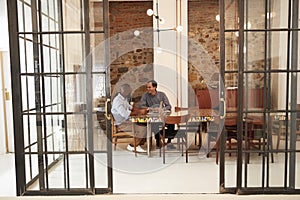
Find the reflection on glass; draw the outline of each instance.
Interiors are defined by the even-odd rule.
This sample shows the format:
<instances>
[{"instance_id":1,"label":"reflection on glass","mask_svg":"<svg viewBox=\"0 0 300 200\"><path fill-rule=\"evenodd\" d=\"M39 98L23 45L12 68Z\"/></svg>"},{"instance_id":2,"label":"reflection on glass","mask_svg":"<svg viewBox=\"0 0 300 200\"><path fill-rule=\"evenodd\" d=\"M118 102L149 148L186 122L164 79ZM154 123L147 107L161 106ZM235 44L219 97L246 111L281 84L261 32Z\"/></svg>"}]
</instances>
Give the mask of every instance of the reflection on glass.
<instances>
[{"instance_id":1,"label":"reflection on glass","mask_svg":"<svg viewBox=\"0 0 300 200\"><path fill-rule=\"evenodd\" d=\"M89 6L90 16L90 29L93 31L102 31L103 29L103 10L102 1L92 1L94 2L90 2Z\"/></svg>"},{"instance_id":2,"label":"reflection on glass","mask_svg":"<svg viewBox=\"0 0 300 200\"><path fill-rule=\"evenodd\" d=\"M84 74L77 74L73 75L69 75L65 77L66 85L66 107L67 111L75 111L77 106L85 105L86 103L86 75Z\"/></svg>"},{"instance_id":3,"label":"reflection on glass","mask_svg":"<svg viewBox=\"0 0 300 200\"><path fill-rule=\"evenodd\" d=\"M67 31L81 31L84 29L83 16L83 4L82 0L64 0L63 3L62 7L63 9L63 22L64 30Z\"/></svg>"},{"instance_id":4,"label":"reflection on glass","mask_svg":"<svg viewBox=\"0 0 300 200\"><path fill-rule=\"evenodd\" d=\"M64 39L65 48L64 46L65 52L65 71L68 72L76 72L80 69L81 72L85 72L85 67L83 64L83 62L85 58L83 57L84 53L83 54L84 49L84 45L83 40L84 42L84 36L81 34L73 34L69 35L65 35L65 41ZM79 66L80 66L80 68L76 67Z\"/></svg>"},{"instance_id":5,"label":"reflection on glass","mask_svg":"<svg viewBox=\"0 0 300 200\"><path fill-rule=\"evenodd\" d=\"M225 7L224 5L225 13L225 28L228 29L237 29L238 27L238 0L225 0Z\"/></svg>"},{"instance_id":6,"label":"reflection on glass","mask_svg":"<svg viewBox=\"0 0 300 200\"><path fill-rule=\"evenodd\" d=\"M67 127L68 141L68 145L69 151L83 151L86 149L87 145L87 125L86 118L85 114L75 114L73 115L68 115L67 118Z\"/></svg>"}]
</instances>

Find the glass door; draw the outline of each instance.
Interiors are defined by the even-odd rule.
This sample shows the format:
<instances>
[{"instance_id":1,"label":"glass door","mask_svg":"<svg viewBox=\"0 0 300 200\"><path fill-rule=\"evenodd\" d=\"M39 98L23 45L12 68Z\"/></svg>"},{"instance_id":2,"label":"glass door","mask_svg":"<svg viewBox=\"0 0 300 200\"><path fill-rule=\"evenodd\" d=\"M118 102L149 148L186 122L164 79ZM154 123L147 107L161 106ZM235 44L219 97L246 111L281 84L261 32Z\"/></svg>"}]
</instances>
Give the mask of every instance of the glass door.
<instances>
[{"instance_id":1,"label":"glass door","mask_svg":"<svg viewBox=\"0 0 300 200\"><path fill-rule=\"evenodd\" d=\"M112 191L112 168L111 148L109 135L111 127L110 122L106 117L110 114L104 111L109 111L110 86L109 69L107 52L108 44L105 40L108 36L108 1L70 0L13 0L7 2L9 13L10 50L12 77L12 94L14 118L17 189L17 195L34 194L87 194L106 193Z\"/></svg>"},{"instance_id":2,"label":"glass door","mask_svg":"<svg viewBox=\"0 0 300 200\"><path fill-rule=\"evenodd\" d=\"M299 32L299 1L279 1L269 0L265 1L229 0L221 0L221 72L225 85L221 92L225 97L226 113L221 141L220 182L220 191L242 194L273 193L300 193L299 174L296 169L299 168L299 133L300 129L299 118L300 110L299 85L300 77L298 36Z\"/></svg>"}]
</instances>

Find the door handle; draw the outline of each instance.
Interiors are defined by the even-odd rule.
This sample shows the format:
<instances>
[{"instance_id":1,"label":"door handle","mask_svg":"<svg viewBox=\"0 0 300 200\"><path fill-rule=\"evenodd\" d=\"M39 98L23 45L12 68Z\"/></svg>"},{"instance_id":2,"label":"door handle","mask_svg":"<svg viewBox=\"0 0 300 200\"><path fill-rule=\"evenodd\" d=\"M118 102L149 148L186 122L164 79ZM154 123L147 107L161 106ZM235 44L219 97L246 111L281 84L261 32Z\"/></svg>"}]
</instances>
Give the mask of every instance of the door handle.
<instances>
[{"instance_id":1,"label":"door handle","mask_svg":"<svg viewBox=\"0 0 300 200\"><path fill-rule=\"evenodd\" d=\"M220 119L224 119L226 115L226 103L224 98L220 98L220 101L223 102L223 115L220 116Z\"/></svg>"},{"instance_id":2,"label":"door handle","mask_svg":"<svg viewBox=\"0 0 300 200\"><path fill-rule=\"evenodd\" d=\"M110 101L110 99L108 98L105 103L105 115L108 121L109 120L111 119L110 115L108 115L108 104Z\"/></svg>"}]
</instances>

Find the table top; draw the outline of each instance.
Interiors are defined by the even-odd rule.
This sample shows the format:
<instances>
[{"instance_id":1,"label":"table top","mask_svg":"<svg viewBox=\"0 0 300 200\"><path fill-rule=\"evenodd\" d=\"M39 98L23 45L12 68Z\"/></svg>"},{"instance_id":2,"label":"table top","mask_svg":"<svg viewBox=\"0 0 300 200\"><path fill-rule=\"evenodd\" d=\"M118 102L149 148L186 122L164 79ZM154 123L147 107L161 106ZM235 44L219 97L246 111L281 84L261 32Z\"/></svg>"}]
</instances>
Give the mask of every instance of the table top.
<instances>
[{"instance_id":1,"label":"table top","mask_svg":"<svg viewBox=\"0 0 300 200\"><path fill-rule=\"evenodd\" d=\"M203 122L214 121L215 117L212 113L211 109L199 109L197 110L186 110L175 112L164 112L166 113L160 115L159 113L149 113L145 115L143 115L131 116L131 121L134 122L142 123L151 122L161 122L163 117L184 117L189 116L189 122Z\"/></svg>"}]
</instances>

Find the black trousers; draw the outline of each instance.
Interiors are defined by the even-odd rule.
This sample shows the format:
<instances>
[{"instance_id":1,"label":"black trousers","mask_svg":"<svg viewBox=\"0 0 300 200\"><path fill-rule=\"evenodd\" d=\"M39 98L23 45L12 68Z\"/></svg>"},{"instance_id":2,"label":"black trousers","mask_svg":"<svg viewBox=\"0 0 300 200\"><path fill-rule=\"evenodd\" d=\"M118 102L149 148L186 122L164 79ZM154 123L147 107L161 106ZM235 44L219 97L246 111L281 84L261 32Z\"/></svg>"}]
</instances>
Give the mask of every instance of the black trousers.
<instances>
[{"instance_id":1,"label":"black trousers","mask_svg":"<svg viewBox=\"0 0 300 200\"><path fill-rule=\"evenodd\" d=\"M172 138L172 133L176 132L174 131L175 129L175 125L173 124L166 124L166 135L168 135L168 139L167 143L170 143ZM157 147L161 146L160 142L161 144L160 136L161 134L162 136L163 132L161 129L160 131L158 127L156 127L155 126L154 131L156 134L155 133L156 145Z\"/></svg>"}]
</instances>

